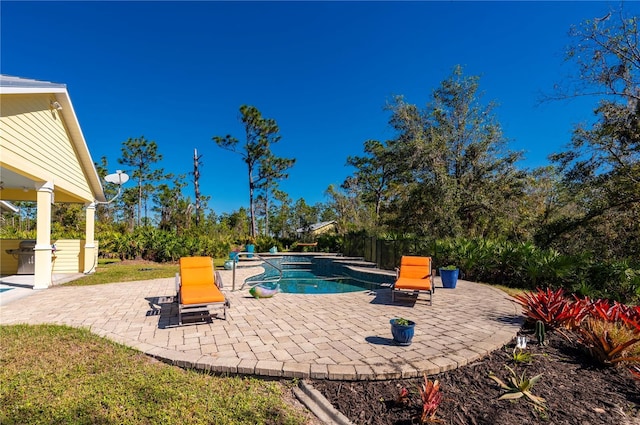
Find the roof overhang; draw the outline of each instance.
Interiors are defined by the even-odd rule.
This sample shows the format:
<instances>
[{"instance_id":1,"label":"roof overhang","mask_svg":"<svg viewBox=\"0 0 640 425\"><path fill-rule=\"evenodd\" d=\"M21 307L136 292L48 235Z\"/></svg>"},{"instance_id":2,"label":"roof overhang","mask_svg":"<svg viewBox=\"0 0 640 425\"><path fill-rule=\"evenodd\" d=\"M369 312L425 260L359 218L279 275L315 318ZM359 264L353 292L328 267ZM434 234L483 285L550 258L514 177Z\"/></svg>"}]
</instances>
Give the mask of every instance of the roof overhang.
<instances>
[{"instance_id":1,"label":"roof overhang","mask_svg":"<svg viewBox=\"0 0 640 425\"><path fill-rule=\"evenodd\" d=\"M79 163L83 170L90 188L96 201L102 202L106 201L103 188L94 163L91 156L65 84L61 84L4 75L0 75L0 94L49 94L53 95L62 108L60 111L64 124L71 142L75 149ZM0 175L15 172L20 173L20 170L12 170L3 166L0 161ZM28 175L22 177L29 179ZM3 189L10 189L10 186Z\"/></svg>"}]
</instances>

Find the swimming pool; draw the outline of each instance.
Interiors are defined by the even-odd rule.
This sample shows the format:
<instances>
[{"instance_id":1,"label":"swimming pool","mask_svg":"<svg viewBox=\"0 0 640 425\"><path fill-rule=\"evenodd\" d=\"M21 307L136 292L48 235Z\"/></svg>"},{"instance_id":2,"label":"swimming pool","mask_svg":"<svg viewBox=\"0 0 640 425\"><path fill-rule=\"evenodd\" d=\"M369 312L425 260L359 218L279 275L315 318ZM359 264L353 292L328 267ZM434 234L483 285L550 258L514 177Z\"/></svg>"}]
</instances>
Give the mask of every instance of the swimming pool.
<instances>
[{"instance_id":1,"label":"swimming pool","mask_svg":"<svg viewBox=\"0 0 640 425\"><path fill-rule=\"evenodd\" d=\"M281 291L285 293L310 294L324 294L354 292L375 289L378 285L367 282L361 282L351 278L345 277L326 277L316 276L312 273L308 272L285 272L282 279L279 282Z\"/></svg>"},{"instance_id":2,"label":"swimming pool","mask_svg":"<svg viewBox=\"0 0 640 425\"><path fill-rule=\"evenodd\" d=\"M277 280L280 276L280 271L270 264L274 264L282 270L282 277L278 282L283 293L307 294L321 294L344 293L371 290L380 288L381 281L376 282L375 276L361 273L357 276L350 276L344 263L336 263L323 258L297 256L293 257L286 257L271 258L264 265L265 273L246 279L248 285L259 282L271 280ZM264 284L268 286L274 286L271 284Z\"/></svg>"}]
</instances>

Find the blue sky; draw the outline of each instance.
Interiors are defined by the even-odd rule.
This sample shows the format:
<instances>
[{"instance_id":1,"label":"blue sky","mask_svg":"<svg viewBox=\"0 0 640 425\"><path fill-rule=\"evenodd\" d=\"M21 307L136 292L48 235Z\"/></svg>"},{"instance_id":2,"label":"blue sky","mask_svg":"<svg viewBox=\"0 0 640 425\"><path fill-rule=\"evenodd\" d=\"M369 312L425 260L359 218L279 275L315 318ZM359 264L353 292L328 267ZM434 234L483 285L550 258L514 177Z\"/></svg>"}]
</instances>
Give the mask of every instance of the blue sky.
<instances>
[{"instance_id":1,"label":"blue sky","mask_svg":"<svg viewBox=\"0 0 640 425\"><path fill-rule=\"evenodd\" d=\"M117 169L123 140L143 136L157 143L164 160L157 165L175 174L192 172L194 148L202 155L201 193L211 196L209 206L218 214L248 206L247 171L239 156L216 147L211 136L231 134L244 141L238 113L241 104L253 105L279 124L282 140L272 148L276 155L298 160L281 187L294 201L303 197L308 204L327 201L324 192L331 183L339 186L354 169L344 166L348 155L361 155L366 139L386 140L394 137L384 106L394 95L404 95L407 101L424 107L431 93L458 63L467 75L479 75L483 101L497 101L496 115L513 150L524 150L526 158L519 166L527 169L548 164L547 156L564 148L576 123L591 120L597 99L583 99L538 105L540 92L548 92L572 70L563 60L570 26L600 16L619 6L618 2L217 2L206 1L190 2L16 2L3 0L1 6L0 70L5 74L66 84L94 162L106 155L111 172ZM640 4L627 1L625 12L639 14ZM194 198L191 183L184 194Z\"/></svg>"}]
</instances>

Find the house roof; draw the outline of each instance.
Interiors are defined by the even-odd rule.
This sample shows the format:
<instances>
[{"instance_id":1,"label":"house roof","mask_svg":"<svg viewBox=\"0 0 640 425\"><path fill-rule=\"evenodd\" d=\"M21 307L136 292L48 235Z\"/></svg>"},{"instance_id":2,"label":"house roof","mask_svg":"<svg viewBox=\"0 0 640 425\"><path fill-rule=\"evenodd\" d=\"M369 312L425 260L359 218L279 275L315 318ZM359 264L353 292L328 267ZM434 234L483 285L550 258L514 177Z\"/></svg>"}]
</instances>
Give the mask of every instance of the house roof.
<instances>
[{"instance_id":1,"label":"house roof","mask_svg":"<svg viewBox=\"0 0 640 425\"><path fill-rule=\"evenodd\" d=\"M336 220L321 222L318 223L312 224L307 227L295 229L297 233L312 232L332 224L336 224L336 223Z\"/></svg>"},{"instance_id":2,"label":"house roof","mask_svg":"<svg viewBox=\"0 0 640 425\"><path fill-rule=\"evenodd\" d=\"M0 74L0 88L2 88L2 93L42 93L44 88L48 90L45 92L66 92L66 85L64 84L50 82L32 79L28 79L19 77Z\"/></svg>"},{"instance_id":3,"label":"house roof","mask_svg":"<svg viewBox=\"0 0 640 425\"><path fill-rule=\"evenodd\" d=\"M65 84L51 82L0 74L0 94L52 94L61 107L60 111L71 142L75 148L77 159L85 174L89 186L94 196L95 200L103 202L106 200L101 182L89 151ZM0 172L6 175L11 175L11 171L18 171L16 170L6 170L0 167Z\"/></svg>"}]
</instances>

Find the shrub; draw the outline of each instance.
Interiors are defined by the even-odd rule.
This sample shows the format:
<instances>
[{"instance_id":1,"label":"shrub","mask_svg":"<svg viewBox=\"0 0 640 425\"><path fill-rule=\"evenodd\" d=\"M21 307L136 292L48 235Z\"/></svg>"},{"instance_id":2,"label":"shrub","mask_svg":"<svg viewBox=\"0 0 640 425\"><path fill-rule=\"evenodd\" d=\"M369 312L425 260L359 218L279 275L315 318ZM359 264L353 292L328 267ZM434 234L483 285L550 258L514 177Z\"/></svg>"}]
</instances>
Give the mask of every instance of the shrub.
<instances>
[{"instance_id":1,"label":"shrub","mask_svg":"<svg viewBox=\"0 0 640 425\"><path fill-rule=\"evenodd\" d=\"M568 309L568 301L565 297L563 288L553 291L548 288L545 290L538 288L536 293L530 292L512 296L522 305L524 315L529 319L533 321L541 321L546 326L550 328L555 328L564 324L568 318L567 307Z\"/></svg>"},{"instance_id":2,"label":"shrub","mask_svg":"<svg viewBox=\"0 0 640 425\"><path fill-rule=\"evenodd\" d=\"M640 336L636 334L626 326L619 322L610 322L593 318L589 318L578 330L580 336L579 341L585 346L594 359L603 365L607 366L622 362L640 362L640 348L632 349L632 347L640 341Z\"/></svg>"}]
</instances>

